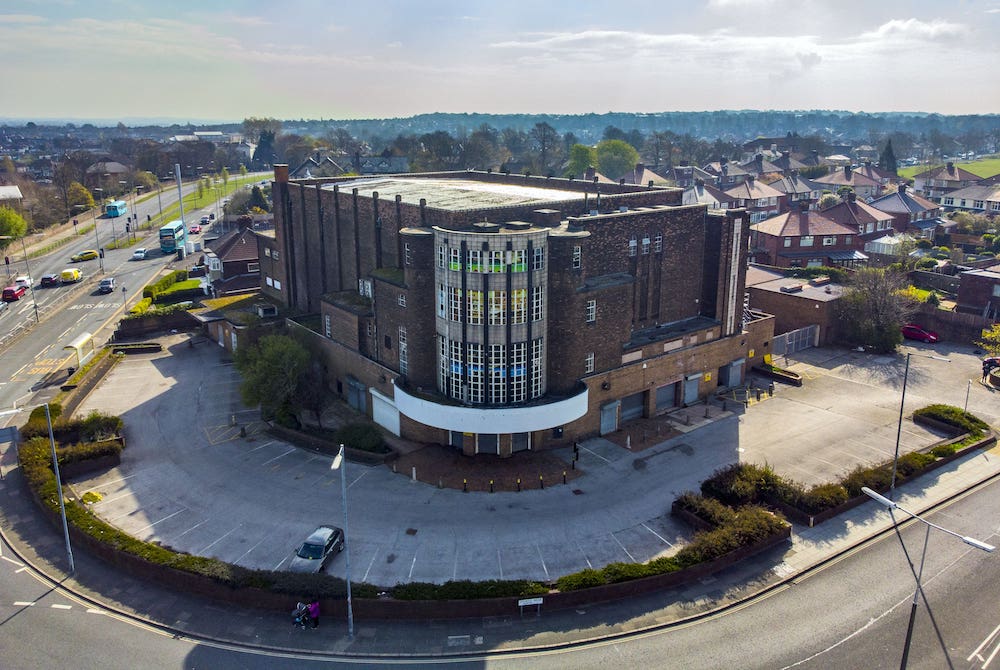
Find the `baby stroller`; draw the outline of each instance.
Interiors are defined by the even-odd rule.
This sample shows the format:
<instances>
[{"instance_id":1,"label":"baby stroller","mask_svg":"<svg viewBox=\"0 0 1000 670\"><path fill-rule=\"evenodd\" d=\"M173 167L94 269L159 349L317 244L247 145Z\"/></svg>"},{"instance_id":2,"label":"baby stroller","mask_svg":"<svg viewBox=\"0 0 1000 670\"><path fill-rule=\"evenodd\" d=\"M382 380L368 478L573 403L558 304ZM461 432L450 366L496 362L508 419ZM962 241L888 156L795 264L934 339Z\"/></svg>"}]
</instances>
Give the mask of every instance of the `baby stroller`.
<instances>
[{"instance_id":1,"label":"baby stroller","mask_svg":"<svg viewBox=\"0 0 1000 670\"><path fill-rule=\"evenodd\" d=\"M302 602L298 602L295 608L292 612L293 625L297 626L302 629L305 629L309 620L308 606Z\"/></svg>"}]
</instances>

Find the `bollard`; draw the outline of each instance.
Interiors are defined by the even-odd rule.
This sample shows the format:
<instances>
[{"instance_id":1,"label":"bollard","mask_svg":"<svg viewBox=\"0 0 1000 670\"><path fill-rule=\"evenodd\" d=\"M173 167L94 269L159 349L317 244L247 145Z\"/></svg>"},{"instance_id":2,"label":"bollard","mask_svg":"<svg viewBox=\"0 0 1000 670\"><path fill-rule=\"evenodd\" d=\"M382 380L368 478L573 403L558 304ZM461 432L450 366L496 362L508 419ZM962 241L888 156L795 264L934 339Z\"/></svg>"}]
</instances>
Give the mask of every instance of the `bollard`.
<instances>
[{"instance_id":1,"label":"bollard","mask_svg":"<svg viewBox=\"0 0 1000 670\"><path fill-rule=\"evenodd\" d=\"M467 479L463 479L463 492L468 492L467 485Z\"/></svg>"},{"instance_id":2,"label":"bollard","mask_svg":"<svg viewBox=\"0 0 1000 670\"><path fill-rule=\"evenodd\" d=\"M723 398L723 402L722 409L724 412L727 411L727 400Z\"/></svg>"},{"instance_id":3,"label":"bollard","mask_svg":"<svg viewBox=\"0 0 1000 670\"><path fill-rule=\"evenodd\" d=\"M392 470L395 475L397 472L397 466L395 462L393 462L392 466Z\"/></svg>"},{"instance_id":4,"label":"bollard","mask_svg":"<svg viewBox=\"0 0 1000 670\"><path fill-rule=\"evenodd\" d=\"M240 430L240 436L241 438L245 438L247 436L246 427L241 425Z\"/></svg>"},{"instance_id":5,"label":"bollard","mask_svg":"<svg viewBox=\"0 0 1000 670\"><path fill-rule=\"evenodd\" d=\"M709 418L710 416L709 410L709 406L707 403L705 406L704 418Z\"/></svg>"},{"instance_id":6,"label":"bollard","mask_svg":"<svg viewBox=\"0 0 1000 670\"><path fill-rule=\"evenodd\" d=\"M756 400L759 402L761 399L761 389L756 389Z\"/></svg>"},{"instance_id":7,"label":"bollard","mask_svg":"<svg viewBox=\"0 0 1000 670\"><path fill-rule=\"evenodd\" d=\"M541 474L539 477L540 485L540 489L544 489L544 482L543 477Z\"/></svg>"},{"instance_id":8,"label":"bollard","mask_svg":"<svg viewBox=\"0 0 1000 670\"><path fill-rule=\"evenodd\" d=\"M685 414L685 416L684 421L685 425L690 425L690 414Z\"/></svg>"},{"instance_id":9,"label":"bollard","mask_svg":"<svg viewBox=\"0 0 1000 670\"><path fill-rule=\"evenodd\" d=\"M416 467L414 465L412 468L411 475L412 481L415 482L417 481L416 471Z\"/></svg>"},{"instance_id":10,"label":"bollard","mask_svg":"<svg viewBox=\"0 0 1000 670\"><path fill-rule=\"evenodd\" d=\"M230 426L236 426L236 418L235 414L233 414L231 415Z\"/></svg>"},{"instance_id":11,"label":"bollard","mask_svg":"<svg viewBox=\"0 0 1000 670\"><path fill-rule=\"evenodd\" d=\"M491 479L490 482L490 492L493 493L494 491L494 480Z\"/></svg>"},{"instance_id":12,"label":"bollard","mask_svg":"<svg viewBox=\"0 0 1000 670\"><path fill-rule=\"evenodd\" d=\"M567 482L567 475L566 471L563 471L562 475L563 479L563 484L566 484Z\"/></svg>"},{"instance_id":13,"label":"bollard","mask_svg":"<svg viewBox=\"0 0 1000 670\"><path fill-rule=\"evenodd\" d=\"M443 483L442 478L439 477L439 479L438 488L441 489L443 488Z\"/></svg>"},{"instance_id":14,"label":"bollard","mask_svg":"<svg viewBox=\"0 0 1000 670\"><path fill-rule=\"evenodd\" d=\"M576 468L576 459L572 460L574 461L571 461L571 467L574 471Z\"/></svg>"},{"instance_id":15,"label":"bollard","mask_svg":"<svg viewBox=\"0 0 1000 670\"><path fill-rule=\"evenodd\" d=\"M775 386L773 382L770 382L768 391L769 395L773 396L774 392Z\"/></svg>"},{"instance_id":16,"label":"bollard","mask_svg":"<svg viewBox=\"0 0 1000 670\"><path fill-rule=\"evenodd\" d=\"M516 482L517 490L519 493L521 490L521 479L519 478L518 477Z\"/></svg>"}]
</instances>

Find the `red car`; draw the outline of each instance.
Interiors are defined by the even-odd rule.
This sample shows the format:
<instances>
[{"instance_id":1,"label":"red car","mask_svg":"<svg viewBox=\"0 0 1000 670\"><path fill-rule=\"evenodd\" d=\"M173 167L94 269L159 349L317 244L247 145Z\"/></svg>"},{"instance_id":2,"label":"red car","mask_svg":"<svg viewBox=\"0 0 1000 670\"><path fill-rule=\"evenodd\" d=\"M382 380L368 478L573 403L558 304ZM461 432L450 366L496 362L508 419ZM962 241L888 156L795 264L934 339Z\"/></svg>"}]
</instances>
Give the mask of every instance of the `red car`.
<instances>
[{"instance_id":1,"label":"red car","mask_svg":"<svg viewBox=\"0 0 1000 670\"><path fill-rule=\"evenodd\" d=\"M27 289L23 286L10 286L4 288L2 294L2 300L5 302L11 302L19 300L26 293Z\"/></svg>"},{"instance_id":2,"label":"red car","mask_svg":"<svg viewBox=\"0 0 1000 670\"><path fill-rule=\"evenodd\" d=\"M940 338L936 332L926 329L919 325L915 324L907 324L901 327L902 336L908 339L921 341L927 343L936 343Z\"/></svg>"}]
</instances>

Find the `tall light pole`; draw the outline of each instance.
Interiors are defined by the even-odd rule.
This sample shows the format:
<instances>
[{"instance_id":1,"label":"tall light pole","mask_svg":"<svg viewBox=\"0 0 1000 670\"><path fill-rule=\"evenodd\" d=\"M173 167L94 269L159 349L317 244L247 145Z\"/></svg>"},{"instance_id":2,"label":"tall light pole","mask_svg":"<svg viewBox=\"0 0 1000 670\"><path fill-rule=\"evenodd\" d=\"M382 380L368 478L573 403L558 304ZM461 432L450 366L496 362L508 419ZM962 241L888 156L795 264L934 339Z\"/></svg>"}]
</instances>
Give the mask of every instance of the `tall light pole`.
<instances>
[{"instance_id":1,"label":"tall light pole","mask_svg":"<svg viewBox=\"0 0 1000 670\"><path fill-rule=\"evenodd\" d=\"M99 257L99 261L100 269L103 275L104 270L103 261L99 240L97 216L97 207L94 208L94 222L95 242ZM98 187L93 190L100 193L100 201L103 202L103 188Z\"/></svg>"},{"instance_id":2,"label":"tall light pole","mask_svg":"<svg viewBox=\"0 0 1000 670\"><path fill-rule=\"evenodd\" d=\"M345 453L344 445L340 444L338 453L331 465L332 470L340 469L341 473L344 538L344 548L346 567L346 594L348 625L348 639L354 640L354 628L352 604L350 561L350 551L347 543L348 529L347 496Z\"/></svg>"},{"instance_id":3,"label":"tall light pole","mask_svg":"<svg viewBox=\"0 0 1000 670\"><path fill-rule=\"evenodd\" d=\"M56 451L52 424L48 402L44 404L47 423L53 464L53 469L56 481L59 504L70 572L75 572L75 567L70 540L67 520Z\"/></svg>"},{"instance_id":4,"label":"tall light pole","mask_svg":"<svg viewBox=\"0 0 1000 670\"><path fill-rule=\"evenodd\" d=\"M911 644L916 612L919 598L923 597L926 603L926 596L923 592L921 581L931 527L959 539L966 544L973 547L986 552L993 552L995 547L983 541L950 530L926 520L916 514L901 507L894 501L877 493L868 487L862 487L863 493L888 509L912 574L916 583L901 660L900 669L905 670L908 662L908 656ZM894 514L895 509L926 525L926 532L919 567L914 566L900 534L898 523Z\"/></svg>"},{"instance_id":5,"label":"tall light pole","mask_svg":"<svg viewBox=\"0 0 1000 670\"><path fill-rule=\"evenodd\" d=\"M950 359L930 354L923 354L911 352L907 352L906 359L901 397L893 462L893 466L889 494L889 500L893 497L896 482L899 456L902 422L903 418L906 388L911 356L916 356L951 363Z\"/></svg>"},{"instance_id":6,"label":"tall light pole","mask_svg":"<svg viewBox=\"0 0 1000 670\"><path fill-rule=\"evenodd\" d=\"M31 292L36 320L36 323L39 323L39 316L37 304L34 294L33 283L30 272L24 239L24 234L20 238L25 265L25 274L29 279L29 284L28 288ZM0 240L11 240L16 239L12 236L0 236Z\"/></svg>"}]
</instances>

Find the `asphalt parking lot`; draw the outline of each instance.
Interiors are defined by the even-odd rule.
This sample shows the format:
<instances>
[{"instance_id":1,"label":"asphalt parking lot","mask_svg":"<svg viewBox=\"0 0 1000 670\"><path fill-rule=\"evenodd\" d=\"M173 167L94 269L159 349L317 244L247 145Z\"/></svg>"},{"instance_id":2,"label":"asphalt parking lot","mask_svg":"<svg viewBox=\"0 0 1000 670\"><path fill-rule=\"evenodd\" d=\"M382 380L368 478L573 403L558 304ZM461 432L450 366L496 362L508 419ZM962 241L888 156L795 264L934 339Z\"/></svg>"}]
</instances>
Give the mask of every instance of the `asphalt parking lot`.
<instances>
[{"instance_id":1,"label":"asphalt parking lot","mask_svg":"<svg viewBox=\"0 0 1000 670\"><path fill-rule=\"evenodd\" d=\"M770 464L780 473L807 484L828 481L862 463L871 463L890 458L894 449L905 356L878 357L839 349L811 349L790 357L786 365L807 378L803 388L778 386L773 397L638 453L598 437L585 441L578 464L584 475L569 484L518 493L464 493L415 482L385 466L347 465L352 579L390 587L399 582L528 578L543 580L616 561L643 561L673 551L690 537L690 530L668 516L670 502L680 493L694 489L716 469L737 459ZM297 544L320 523L342 526L340 474L330 470L330 458L291 446L264 433L255 412L239 401L238 376L222 350L208 343L191 348L178 336L162 354L127 357L86 401L80 413L95 409L123 416L128 445L119 468L71 482L74 493L95 492L101 496L93 511L132 535L195 554L212 556L247 567L282 569ZM969 409L995 425L1000 404L992 390L980 384L979 358L971 347L955 348L943 343L902 348L913 353L906 392L906 412L934 401L963 406L968 391ZM901 452L923 447L938 438L906 420L901 435ZM342 555L333 559L328 572L343 576L346 564ZM950 363L926 358L925 353L948 357Z\"/></svg>"}]
</instances>

